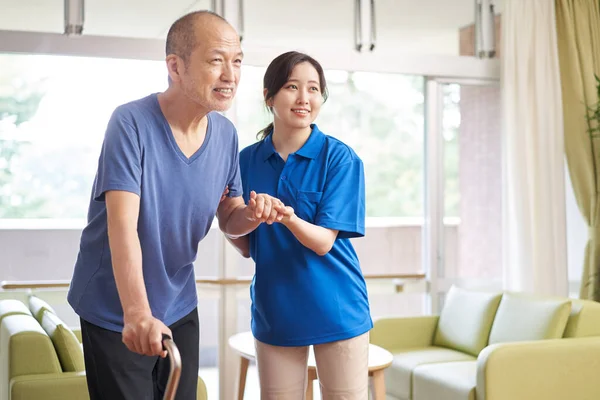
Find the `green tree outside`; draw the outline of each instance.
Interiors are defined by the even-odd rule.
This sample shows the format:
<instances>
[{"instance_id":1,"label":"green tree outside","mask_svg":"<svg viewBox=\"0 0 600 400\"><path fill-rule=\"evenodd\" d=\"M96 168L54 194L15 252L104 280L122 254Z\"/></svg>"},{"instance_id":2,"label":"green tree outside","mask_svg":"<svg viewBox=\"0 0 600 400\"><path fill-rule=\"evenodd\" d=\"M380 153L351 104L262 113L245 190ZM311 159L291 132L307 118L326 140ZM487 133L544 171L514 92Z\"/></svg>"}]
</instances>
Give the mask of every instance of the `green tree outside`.
<instances>
[{"instance_id":1,"label":"green tree outside","mask_svg":"<svg viewBox=\"0 0 600 400\"><path fill-rule=\"evenodd\" d=\"M16 191L13 185L15 178L13 165L18 161L19 153L25 149L29 144L19 136L20 127L34 116L44 95L43 82L39 80L29 81L23 72L24 66L16 62L8 62L5 58L0 58L0 117L0 218L32 218L39 217L43 212L45 202L44 198L36 194L34 190Z\"/></svg>"}]
</instances>

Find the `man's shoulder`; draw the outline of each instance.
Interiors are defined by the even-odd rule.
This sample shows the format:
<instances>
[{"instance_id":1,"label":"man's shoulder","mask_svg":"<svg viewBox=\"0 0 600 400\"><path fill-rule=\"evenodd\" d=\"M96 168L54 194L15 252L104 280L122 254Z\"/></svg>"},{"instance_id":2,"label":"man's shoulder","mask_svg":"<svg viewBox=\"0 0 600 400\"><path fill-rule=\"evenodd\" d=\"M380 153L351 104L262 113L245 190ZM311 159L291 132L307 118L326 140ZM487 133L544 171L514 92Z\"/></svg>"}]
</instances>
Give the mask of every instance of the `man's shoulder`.
<instances>
[{"instance_id":1,"label":"man's shoulder","mask_svg":"<svg viewBox=\"0 0 600 400\"><path fill-rule=\"evenodd\" d=\"M218 112L213 111L208 114L212 124L214 124L215 129L223 130L229 132L235 133L236 131L234 124L226 117Z\"/></svg>"},{"instance_id":2,"label":"man's shoulder","mask_svg":"<svg viewBox=\"0 0 600 400\"><path fill-rule=\"evenodd\" d=\"M157 103L156 94L151 94L151 95L122 104L116 107L113 113L113 116L125 119L135 119L139 117L155 111Z\"/></svg>"}]
</instances>

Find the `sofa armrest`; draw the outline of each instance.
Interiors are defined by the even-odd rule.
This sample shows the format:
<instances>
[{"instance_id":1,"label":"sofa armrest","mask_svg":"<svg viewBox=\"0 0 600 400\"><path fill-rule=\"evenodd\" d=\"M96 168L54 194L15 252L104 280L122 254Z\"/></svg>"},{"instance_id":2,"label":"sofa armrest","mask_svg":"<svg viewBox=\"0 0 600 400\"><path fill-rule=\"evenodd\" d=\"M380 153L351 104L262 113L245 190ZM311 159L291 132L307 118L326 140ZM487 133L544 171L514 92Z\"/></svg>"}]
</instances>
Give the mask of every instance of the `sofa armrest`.
<instances>
[{"instance_id":1,"label":"sofa armrest","mask_svg":"<svg viewBox=\"0 0 600 400\"><path fill-rule=\"evenodd\" d=\"M207 389L205 383L201 377L199 375L198 379L197 394L197 400L208 400L208 396Z\"/></svg>"},{"instance_id":2,"label":"sofa armrest","mask_svg":"<svg viewBox=\"0 0 600 400\"><path fill-rule=\"evenodd\" d=\"M69 372L65 373L42 374L30 375L24 375L12 379L10 388L11 394L10 400L25 400L36 399L53 400L76 399L89 399L85 372Z\"/></svg>"},{"instance_id":3,"label":"sofa armrest","mask_svg":"<svg viewBox=\"0 0 600 400\"><path fill-rule=\"evenodd\" d=\"M437 316L420 316L416 317L396 317L382 318L375 321L373 329L370 332L370 342L392 352L407 348L427 347L432 346L433 340L439 317Z\"/></svg>"},{"instance_id":4,"label":"sofa armrest","mask_svg":"<svg viewBox=\"0 0 600 400\"><path fill-rule=\"evenodd\" d=\"M532 342L522 342L495 344L487 347L480 353L477 363L477 381L476 396L478 400L562 400L566 399L595 400L600 399L600 386L597 382L600 371L600 337L586 338L544 340Z\"/></svg>"},{"instance_id":5,"label":"sofa armrest","mask_svg":"<svg viewBox=\"0 0 600 400\"><path fill-rule=\"evenodd\" d=\"M11 383L11 400L27 400L36 399L53 400L76 399L89 399L85 372L70 372L66 373L27 375L14 378ZM207 388L201 377L198 378L197 397L198 400L208 400Z\"/></svg>"}]
</instances>

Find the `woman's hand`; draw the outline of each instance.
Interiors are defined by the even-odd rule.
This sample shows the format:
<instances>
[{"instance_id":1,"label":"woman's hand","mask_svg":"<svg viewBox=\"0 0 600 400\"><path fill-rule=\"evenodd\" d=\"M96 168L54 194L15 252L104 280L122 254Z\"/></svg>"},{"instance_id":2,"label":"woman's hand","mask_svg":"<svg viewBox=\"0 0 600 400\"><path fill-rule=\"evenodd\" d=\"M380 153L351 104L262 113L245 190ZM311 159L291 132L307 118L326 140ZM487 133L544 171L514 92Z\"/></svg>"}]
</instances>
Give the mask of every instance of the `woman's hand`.
<instances>
[{"instance_id":1,"label":"woman's hand","mask_svg":"<svg viewBox=\"0 0 600 400\"><path fill-rule=\"evenodd\" d=\"M284 213L286 209L285 205L279 199L264 193L257 194L255 191L251 191L249 201L246 208L247 212L247 218L252 221L256 221L265 222L270 225L275 222L280 222L284 217Z\"/></svg>"}]
</instances>

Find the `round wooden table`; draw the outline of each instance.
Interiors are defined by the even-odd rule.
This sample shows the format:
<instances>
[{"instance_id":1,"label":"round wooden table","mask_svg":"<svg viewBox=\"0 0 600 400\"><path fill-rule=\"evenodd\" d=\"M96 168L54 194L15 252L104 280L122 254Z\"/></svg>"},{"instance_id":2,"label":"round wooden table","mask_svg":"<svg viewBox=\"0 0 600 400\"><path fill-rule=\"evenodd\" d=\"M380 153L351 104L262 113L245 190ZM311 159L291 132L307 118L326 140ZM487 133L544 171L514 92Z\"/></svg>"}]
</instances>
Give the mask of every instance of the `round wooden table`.
<instances>
[{"instance_id":1,"label":"round wooden table","mask_svg":"<svg viewBox=\"0 0 600 400\"><path fill-rule=\"evenodd\" d=\"M370 343L369 350L368 371L371 382L372 395L374 400L385 400L385 392L384 369L391 365L393 358L392 354L386 350ZM238 400L242 400L244 396L247 372L250 360L254 360L256 356L254 342L254 338L251 332L242 332L230 337L228 341L230 347L240 356L241 364L238 386ZM313 400L313 382L317 379L316 364L312 345L309 352L308 367L308 382L306 400Z\"/></svg>"}]
</instances>

